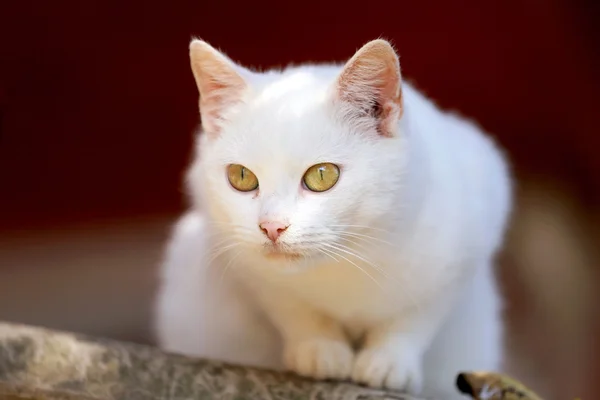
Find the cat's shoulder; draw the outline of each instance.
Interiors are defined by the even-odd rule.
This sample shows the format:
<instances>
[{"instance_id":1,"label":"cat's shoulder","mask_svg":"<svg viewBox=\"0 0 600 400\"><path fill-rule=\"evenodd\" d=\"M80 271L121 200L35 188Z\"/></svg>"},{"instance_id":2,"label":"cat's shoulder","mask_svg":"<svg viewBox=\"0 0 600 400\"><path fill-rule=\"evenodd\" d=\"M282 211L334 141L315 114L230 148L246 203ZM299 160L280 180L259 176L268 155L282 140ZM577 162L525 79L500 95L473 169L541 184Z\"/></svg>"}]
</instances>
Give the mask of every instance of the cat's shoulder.
<instances>
[{"instance_id":1,"label":"cat's shoulder","mask_svg":"<svg viewBox=\"0 0 600 400\"><path fill-rule=\"evenodd\" d=\"M180 235L185 236L194 235L202 232L203 229L206 224L206 221L204 215L198 212L193 211L189 211L185 213L176 221L174 229L174 235Z\"/></svg>"},{"instance_id":2,"label":"cat's shoulder","mask_svg":"<svg viewBox=\"0 0 600 400\"><path fill-rule=\"evenodd\" d=\"M206 218L201 213L194 211L189 211L185 213L175 222L170 235L171 238L169 248L171 252L179 250L183 248L193 248L202 242L206 233Z\"/></svg>"},{"instance_id":3,"label":"cat's shoulder","mask_svg":"<svg viewBox=\"0 0 600 400\"><path fill-rule=\"evenodd\" d=\"M207 223L204 216L198 212L194 211L188 211L177 220L172 227L169 240L166 247L166 251L163 260L162 277L168 281L184 279L190 270L196 270L195 266L198 265L198 261L204 259L206 252L206 237L207 233L206 226Z\"/></svg>"}]
</instances>

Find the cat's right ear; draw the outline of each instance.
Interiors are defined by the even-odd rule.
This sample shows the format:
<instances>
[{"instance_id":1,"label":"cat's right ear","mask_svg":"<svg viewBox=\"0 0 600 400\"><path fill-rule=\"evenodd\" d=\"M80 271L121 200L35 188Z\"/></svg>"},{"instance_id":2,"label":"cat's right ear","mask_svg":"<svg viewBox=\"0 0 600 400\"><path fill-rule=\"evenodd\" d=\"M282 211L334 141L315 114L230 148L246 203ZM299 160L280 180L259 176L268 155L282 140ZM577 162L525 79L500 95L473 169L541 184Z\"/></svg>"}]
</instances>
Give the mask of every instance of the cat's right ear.
<instances>
[{"instance_id":1,"label":"cat's right ear","mask_svg":"<svg viewBox=\"0 0 600 400\"><path fill-rule=\"evenodd\" d=\"M204 132L210 135L218 135L226 118L227 111L232 106L242 101L248 86L245 80L240 74L240 69L226 56L202 40L194 39L189 46L191 68L199 91L200 98L199 102L202 125Z\"/></svg>"},{"instance_id":2,"label":"cat's right ear","mask_svg":"<svg viewBox=\"0 0 600 400\"><path fill-rule=\"evenodd\" d=\"M397 124L403 112L402 85L399 61L397 54L390 43L381 39L376 39L366 44L347 62L337 80L335 87L335 99L343 105L342 110L344 117L359 122L366 122L370 125L374 123L377 131L384 136L391 137L397 134Z\"/></svg>"}]
</instances>

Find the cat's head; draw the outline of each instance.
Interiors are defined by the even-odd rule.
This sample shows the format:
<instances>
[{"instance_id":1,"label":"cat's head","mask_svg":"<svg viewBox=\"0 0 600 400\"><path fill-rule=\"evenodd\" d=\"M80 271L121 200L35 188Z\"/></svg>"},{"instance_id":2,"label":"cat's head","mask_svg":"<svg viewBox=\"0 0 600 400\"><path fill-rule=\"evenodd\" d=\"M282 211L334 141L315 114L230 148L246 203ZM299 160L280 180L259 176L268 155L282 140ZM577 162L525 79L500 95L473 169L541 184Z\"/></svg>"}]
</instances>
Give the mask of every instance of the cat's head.
<instances>
[{"instance_id":1,"label":"cat's head","mask_svg":"<svg viewBox=\"0 0 600 400\"><path fill-rule=\"evenodd\" d=\"M396 216L405 160L404 141L398 122L403 112L402 89L398 57L390 44L382 39L365 44L345 65L304 66L260 73L243 68L203 41L193 40L190 46L191 67L199 90L202 125L197 157L188 174L188 182L196 205L201 206L210 216L210 229L221 250L227 248L242 257L257 257L277 261L278 265L307 265L320 258L343 259L369 245Z\"/></svg>"}]
</instances>

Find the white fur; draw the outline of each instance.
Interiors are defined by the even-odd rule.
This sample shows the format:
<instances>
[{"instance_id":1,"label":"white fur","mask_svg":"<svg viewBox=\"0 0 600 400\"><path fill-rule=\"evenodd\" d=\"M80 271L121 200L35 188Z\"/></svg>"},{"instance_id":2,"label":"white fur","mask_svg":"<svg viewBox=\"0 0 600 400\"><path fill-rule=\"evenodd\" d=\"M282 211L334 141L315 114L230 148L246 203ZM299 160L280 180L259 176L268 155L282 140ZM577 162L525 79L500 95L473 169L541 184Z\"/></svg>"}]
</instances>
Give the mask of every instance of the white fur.
<instances>
[{"instance_id":1,"label":"white fur","mask_svg":"<svg viewBox=\"0 0 600 400\"><path fill-rule=\"evenodd\" d=\"M505 161L494 145L474 124L441 110L405 81L402 86L403 113L394 136L384 138L367 125L347 122L330 96L342 67L335 65L308 65L260 74L241 69L249 87L242 100L229 109L219 135L200 134L195 161L187 174L194 205L177 225L166 256L156 311L159 344L167 350L233 362L272 368L288 368L316 378L352 378L357 381L447 399L460 398L453 384L457 373L464 370L500 370L502 350L501 304L492 269L493 258L502 241L511 202L510 182ZM307 255L298 261L266 258L262 250L268 240L258 227L259 218L266 217L291 224L281 239L289 248ZM302 175L311 165L327 161L341 166L340 180L329 192L311 193L301 186ZM229 163L243 164L257 175L260 184L258 193L239 193L229 186L225 170Z\"/></svg>"}]
</instances>

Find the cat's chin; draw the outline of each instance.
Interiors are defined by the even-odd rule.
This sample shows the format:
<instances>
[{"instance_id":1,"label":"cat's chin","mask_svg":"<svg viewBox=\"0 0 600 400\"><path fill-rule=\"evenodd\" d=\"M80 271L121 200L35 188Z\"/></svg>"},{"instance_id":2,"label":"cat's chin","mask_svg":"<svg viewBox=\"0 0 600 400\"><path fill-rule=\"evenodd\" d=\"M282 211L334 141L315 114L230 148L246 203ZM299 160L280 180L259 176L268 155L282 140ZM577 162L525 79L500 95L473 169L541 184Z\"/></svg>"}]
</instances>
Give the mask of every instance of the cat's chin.
<instances>
[{"instance_id":1,"label":"cat's chin","mask_svg":"<svg viewBox=\"0 0 600 400\"><path fill-rule=\"evenodd\" d=\"M298 253L291 252L287 252L275 250L268 250L263 253L264 257L270 260L277 261L299 261L305 258L304 256Z\"/></svg>"},{"instance_id":2,"label":"cat's chin","mask_svg":"<svg viewBox=\"0 0 600 400\"><path fill-rule=\"evenodd\" d=\"M314 256L304 253L296 252L291 249L285 249L287 250L271 248L261 250L260 258L266 261L262 265L266 268L279 273L290 274L301 273L314 266Z\"/></svg>"},{"instance_id":3,"label":"cat's chin","mask_svg":"<svg viewBox=\"0 0 600 400\"><path fill-rule=\"evenodd\" d=\"M271 244L273 243L265 243L263 247L261 252L263 257L264 257L268 260L279 261L286 261L290 262L299 261L305 258L305 255L300 252L296 251L293 247L283 243Z\"/></svg>"},{"instance_id":4,"label":"cat's chin","mask_svg":"<svg viewBox=\"0 0 600 400\"><path fill-rule=\"evenodd\" d=\"M271 271L271 273L287 275L292 274L300 274L312 268L314 261L302 254L290 252L272 251L270 252L262 252L261 257L265 262L261 263L261 267Z\"/></svg>"}]
</instances>

